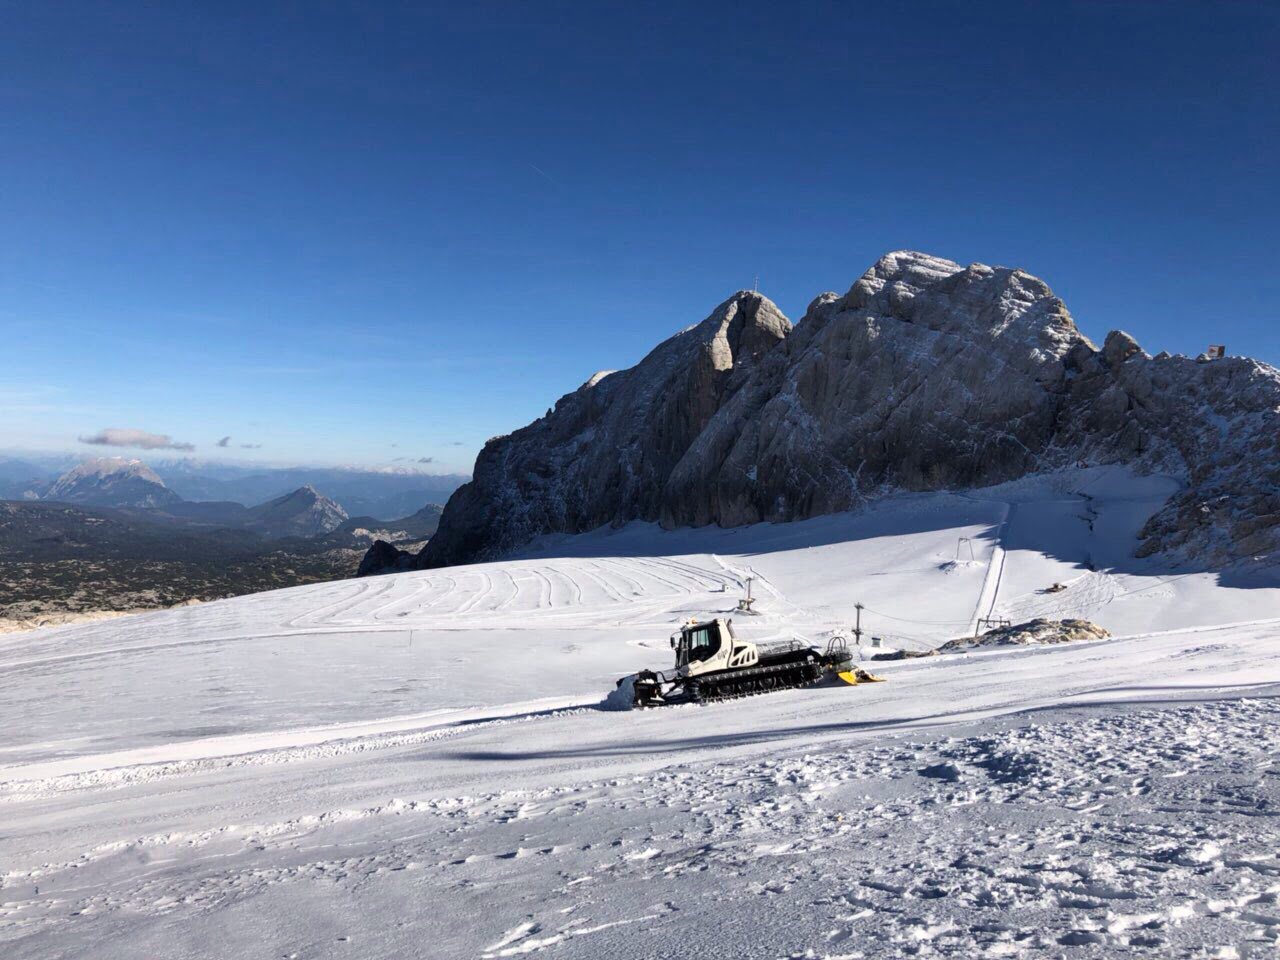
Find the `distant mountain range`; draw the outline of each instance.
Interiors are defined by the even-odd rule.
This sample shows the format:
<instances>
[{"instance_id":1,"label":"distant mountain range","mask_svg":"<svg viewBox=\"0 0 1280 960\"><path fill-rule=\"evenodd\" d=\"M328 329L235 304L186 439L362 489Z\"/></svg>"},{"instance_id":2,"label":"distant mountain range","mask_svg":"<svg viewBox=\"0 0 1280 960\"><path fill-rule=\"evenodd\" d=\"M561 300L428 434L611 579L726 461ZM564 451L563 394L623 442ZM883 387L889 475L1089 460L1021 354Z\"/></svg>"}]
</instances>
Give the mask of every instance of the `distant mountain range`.
<instances>
[{"instance_id":1,"label":"distant mountain range","mask_svg":"<svg viewBox=\"0 0 1280 960\"><path fill-rule=\"evenodd\" d=\"M160 509L180 504L183 498L167 488L159 476L139 460L126 460L122 458L97 458L82 463L63 474L44 492L41 499L94 506Z\"/></svg>"},{"instance_id":2,"label":"distant mountain range","mask_svg":"<svg viewBox=\"0 0 1280 960\"><path fill-rule=\"evenodd\" d=\"M308 467L264 467L214 462L190 457L147 461L148 471L181 500L191 503L218 502L245 505L259 504L288 495L309 484L322 492L351 516L368 516L384 522L408 516L428 503L443 503L468 477L460 475L432 475L408 468ZM0 499L37 500L47 496L50 487L69 470L79 466L80 458L30 454L0 455ZM207 516L216 517L219 508L207 508Z\"/></svg>"},{"instance_id":3,"label":"distant mountain range","mask_svg":"<svg viewBox=\"0 0 1280 960\"><path fill-rule=\"evenodd\" d=\"M25 500L37 500L58 479L68 467L64 464L59 468L56 462L46 462L38 464L29 460L14 457L0 456L0 499Z\"/></svg>"},{"instance_id":4,"label":"distant mountain range","mask_svg":"<svg viewBox=\"0 0 1280 960\"><path fill-rule=\"evenodd\" d=\"M321 491L352 516L371 516L385 521L407 516L428 503L444 503L455 489L468 479L465 475L433 475L396 467L380 470L320 467L299 467L266 469L207 463L191 459L155 462L152 467L169 488L188 501L222 500L250 504L260 504L310 485Z\"/></svg>"},{"instance_id":5,"label":"distant mountain range","mask_svg":"<svg viewBox=\"0 0 1280 960\"><path fill-rule=\"evenodd\" d=\"M295 537L268 540L249 530L224 527L182 526L157 521L144 511L126 511L49 501L0 501L0 631L33 627L83 615L160 608L190 601L202 601L351 576L368 540L341 535L303 539Z\"/></svg>"},{"instance_id":6,"label":"distant mountain range","mask_svg":"<svg viewBox=\"0 0 1280 960\"><path fill-rule=\"evenodd\" d=\"M339 528L350 517L340 505L321 495L310 483L252 508L232 501L188 502L165 484L158 474L141 461L118 458L99 458L82 463L63 474L43 493L42 500L149 513L152 521L245 529L267 538L323 536Z\"/></svg>"},{"instance_id":7,"label":"distant mountain range","mask_svg":"<svg viewBox=\"0 0 1280 960\"><path fill-rule=\"evenodd\" d=\"M442 507L430 503L404 517L388 521L366 515L351 518L341 506L309 484L255 506L229 501L186 501L166 485L157 472L138 460L103 458L76 465L46 484L42 497L0 502L0 632L92 613L146 609L352 576L366 547L375 539L417 548L436 531ZM21 476L25 468L11 460L0 463L0 469Z\"/></svg>"}]
</instances>

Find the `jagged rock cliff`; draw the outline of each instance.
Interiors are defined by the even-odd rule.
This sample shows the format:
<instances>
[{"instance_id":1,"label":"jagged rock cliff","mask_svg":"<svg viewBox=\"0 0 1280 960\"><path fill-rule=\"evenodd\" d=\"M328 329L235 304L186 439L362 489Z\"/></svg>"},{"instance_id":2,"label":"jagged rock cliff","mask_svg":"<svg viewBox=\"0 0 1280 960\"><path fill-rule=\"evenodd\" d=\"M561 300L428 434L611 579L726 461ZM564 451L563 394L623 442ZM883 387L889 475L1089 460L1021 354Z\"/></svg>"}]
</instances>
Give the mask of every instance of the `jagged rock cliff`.
<instances>
[{"instance_id":1,"label":"jagged rock cliff","mask_svg":"<svg viewBox=\"0 0 1280 960\"><path fill-rule=\"evenodd\" d=\"M758 364L791 331L791 324L772 303L758 294L741 292L722 304L706 320L671 337L630 370L597 373L576 391L561 398L546 416L508 436L489 441L477 458L472 481L451 495L437 532L419 557L420 564L441 565L498 554L546 531L581 531L638 518L658 520L668 505L667 480L724 402L747 384Z\"/></svg>"},{"instance_id":2,"label":"jagged rock cliff","mask_svg":"<svg viewBox=\"0 0 1280 960\"><path fill-rule=\"evenodd\" d=\"M897 252L883 257L844 294L819 295L795 329L771 302L758 294L740 291L703 322L668 339L631 370L597 375L531 425L488 443L477 460L473 479L450 498L437 533L413 564L439 566L495 557L543 533L581 531L640 518L668 526L786 521L847 509L894 491L980 486L1082 462L1126 464L1179 476L1188 486L1146 525L1142 552L1191 550L1216 563L1280 549L1280 372L1245 357L1202 363L1184 357L1148 356L1128 335L1115 330L1099 350L1079 330L1047 285L1024 271L974 264L967 267L919 253Z\"/></svg>"}]
</instances>

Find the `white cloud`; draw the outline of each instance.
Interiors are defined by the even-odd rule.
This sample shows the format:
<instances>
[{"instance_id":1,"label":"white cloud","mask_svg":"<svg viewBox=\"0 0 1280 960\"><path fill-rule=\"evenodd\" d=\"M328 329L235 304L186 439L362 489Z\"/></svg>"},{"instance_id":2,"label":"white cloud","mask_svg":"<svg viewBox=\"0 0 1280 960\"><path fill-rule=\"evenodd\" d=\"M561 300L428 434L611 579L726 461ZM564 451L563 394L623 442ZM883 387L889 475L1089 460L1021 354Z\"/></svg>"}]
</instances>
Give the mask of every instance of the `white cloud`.
<instances>
[{"instance_id":1,"label":"white cloud","mask_svg":"<svg viewBox=\"0 0 1280 960\"><path fill-rule=\"evenodd\" d=\"M86 444L137 448L150 450L157 449L169 449L183 451L195 450L194 444L172 440L170 436L150 433L135 429L106 428L91 436L79 436L79 441Z\"/></svg>"}]
</instances>

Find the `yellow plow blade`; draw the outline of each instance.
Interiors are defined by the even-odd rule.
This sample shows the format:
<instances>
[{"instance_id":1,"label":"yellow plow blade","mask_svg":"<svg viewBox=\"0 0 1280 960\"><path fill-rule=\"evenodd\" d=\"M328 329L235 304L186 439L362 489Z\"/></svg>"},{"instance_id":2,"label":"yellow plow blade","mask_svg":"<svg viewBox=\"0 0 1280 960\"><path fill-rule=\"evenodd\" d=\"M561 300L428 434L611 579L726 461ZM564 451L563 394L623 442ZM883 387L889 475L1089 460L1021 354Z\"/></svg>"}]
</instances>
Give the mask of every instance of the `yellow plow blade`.
<instances>
[{"instance_id":1,"label":"yellow plow blade","mask_svg":"<svg viewBox=\"0 0 1280 960\"><path fill-rule=\"evenodd\" d=\"M840 680L849 685L856 685L860 683L879 682L883 682L884 679L858 667L853 667L851 670L838 672L837 675Z\"/></svg>"}]
</instances>

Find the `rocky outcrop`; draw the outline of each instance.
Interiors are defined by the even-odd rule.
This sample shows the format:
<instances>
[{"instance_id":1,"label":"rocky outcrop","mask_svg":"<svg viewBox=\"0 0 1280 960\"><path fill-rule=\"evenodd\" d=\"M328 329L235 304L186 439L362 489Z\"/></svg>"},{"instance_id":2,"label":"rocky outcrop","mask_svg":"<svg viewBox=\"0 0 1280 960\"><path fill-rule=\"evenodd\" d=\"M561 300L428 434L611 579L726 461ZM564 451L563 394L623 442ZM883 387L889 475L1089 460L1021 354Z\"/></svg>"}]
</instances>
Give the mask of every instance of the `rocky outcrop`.
<instances>
[{"instance_id":1,"label":"rocky outcrop","mask_svg":"<svg viewBox=\"0 0 1280 960\"><path fill-rule=\"evenodd\" d=\"M795 328L760 294L739 292L701 323L674 336L629 370L597 375L530 426L488 442L477 461L473 479L450 498L436 535L413 562L421 567L493 558L543 533L578 532L637 519L669 526L787 521L852 508L890 492L980 486L1078 464L1123 463L1180 477L1188 487L1147 524L1142 552L1180 551L1215 564L1280 548L1280 372L1245 357L1202 363L1164 353L1152 358L1127 334L1114 330L1099 349L1078 330L1066 308L1045 283L1021 270L973 264L968 267L919 253L899 252L884 256L844 294L819 295Z\"/></svg>"},{"instance_id":2,"label":"rocky outcrop","mask_svg":"<svg viewBox=\"0 0 1280 960\"><path fill-rule=\"evenodd\" d=\"M379 539L374 541L360 562L357 572L358 577L387 573L411 568L413 557L411 553L400 549L387 541Z\"/></svg>"},{"instance_id":3,"label":"rocky outcrop","mask_svg":"<svg viewBox=\"0 0 1280 960\"><path fill-rule=\"evenodd\" d=\"M994 628L976 637L966 637L947 641L937 649L946 652L969 650L976 647L1022 645L1047 645L1107 639L1112 635L1107 630L1087 620L1079 619L1052 620L1048 619L1035 619L1024 623Z\"/></svg>"},{"instance_id":4,"label":"rocky outcrop","mask_svg":"<svg viewBox=\"0 0 1280 960\"><path fill-rule=\"evenodd\" d=\"M1083 457L1100 462L1130 462L1145 470L1164 472L1182 479L1186 486L1146 523L1140 534L1139 557L1160 554L1179 556L1212 567L1280 552L1280 371L1248 357L1232 357L1206 362L1161 353L1154 358L1126 346L1122 356L1082 357L1066 406L1070 414L1055 440L1066 449L1079 448Z\"/></svg>"},{"instance_id":5,"label":"rocky outcrop","mask_svg":"<svg viewBox=\"0 0 1280 960\"><path fill-rule=\"evenodd\" d=\"M1024 645L1050 645L1075 642L1109 639L1111 635L1107 630L1088 620L1072 619L1057 620L1038 618L1023 623L997 627L975 636L967 636L948 640L936 648L925 650L877 650L873 647L863 649L864 658L873 661L891 661L931 657L946 653L966 652L975 648Z\"/></svg>"}]
</instances>

